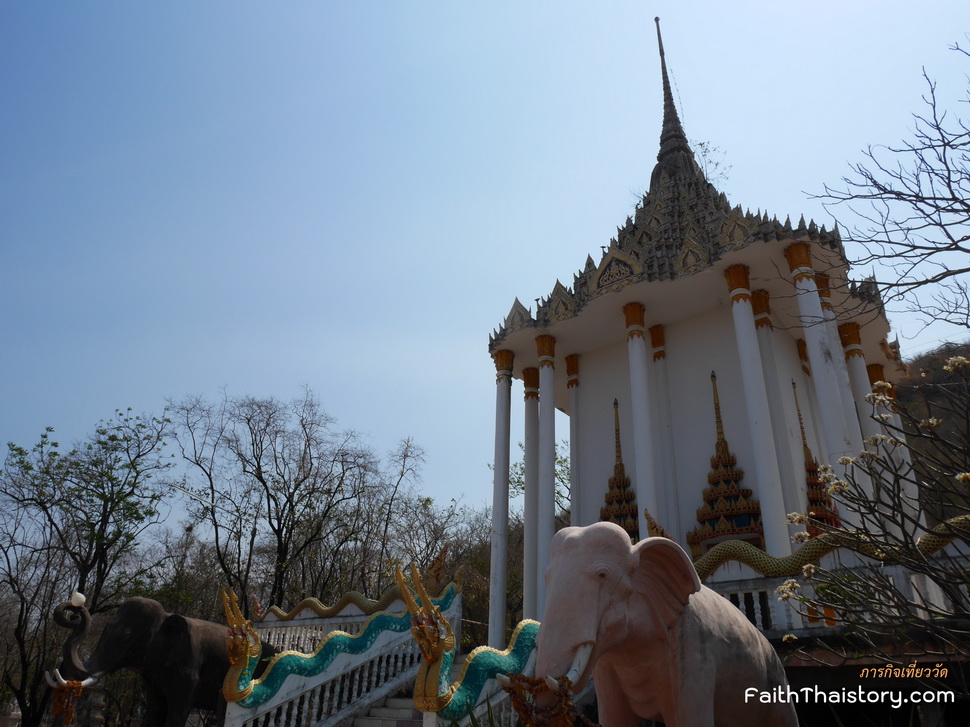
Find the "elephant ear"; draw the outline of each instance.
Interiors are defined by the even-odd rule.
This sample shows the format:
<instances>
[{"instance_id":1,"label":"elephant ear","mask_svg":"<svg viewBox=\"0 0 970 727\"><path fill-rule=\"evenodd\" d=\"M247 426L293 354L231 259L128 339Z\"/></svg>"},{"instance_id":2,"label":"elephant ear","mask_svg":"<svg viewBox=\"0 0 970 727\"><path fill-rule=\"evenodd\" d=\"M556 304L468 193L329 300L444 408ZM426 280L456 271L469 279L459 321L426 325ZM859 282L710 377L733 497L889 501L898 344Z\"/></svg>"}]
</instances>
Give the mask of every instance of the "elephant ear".
<instances>
[{"instance_id":1,"label":"elephant ear","mask_svg":"<svg viewBox=\"0 0 970 727\"><path fill-rule=\"evenodd\" d=\"M701 589L701 583L693 564L682 548L673 541L663 537L648 537L633 547L633 566L632 581L634 590L646 600L659 626L667 629L683 611L691 595Z\"/></svg>"}]
</instances>

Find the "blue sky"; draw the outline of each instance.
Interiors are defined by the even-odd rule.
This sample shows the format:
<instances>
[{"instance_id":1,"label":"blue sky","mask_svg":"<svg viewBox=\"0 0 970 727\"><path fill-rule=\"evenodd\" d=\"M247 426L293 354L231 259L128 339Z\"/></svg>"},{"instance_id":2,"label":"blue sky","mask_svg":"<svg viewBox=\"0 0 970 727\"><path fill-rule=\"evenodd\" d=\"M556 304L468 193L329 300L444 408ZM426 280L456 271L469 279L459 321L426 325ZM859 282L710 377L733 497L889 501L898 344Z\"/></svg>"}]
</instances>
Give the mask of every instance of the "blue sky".
<instances>
[{"instance_id":1,"label":"blue sky","mask_svg":"<svg viewBox=\"0 0 970 727\"><path fill-rule=\"evenodd\" d=\"M647 184L659 142L661 94L653 16L661 15L667 56L687 134L722 148L732 169L723 189L734 204L831 223L821 205L807 196L842 176L867 145L905 139L925 88L920 67L938 80L944 100L963 95L965 66L946 48L970 30L967 3L839 2L792 3L606 2L227 2L5 2L0 9L0 336L3 341L0 440L30 445L48 424L68 443L119 407L160 413L166 398L190 394L295 397L308 384L343 427L359 429L379 452L410 435L427 450L424 489L437 499L463 495L471 505L489 500L495 377L486 342L517 296L527 305L573 273L614 234ZM962 331L924 330L901 318L894 321L906 351L923 350Z\"/></svg>"}]
</instances>

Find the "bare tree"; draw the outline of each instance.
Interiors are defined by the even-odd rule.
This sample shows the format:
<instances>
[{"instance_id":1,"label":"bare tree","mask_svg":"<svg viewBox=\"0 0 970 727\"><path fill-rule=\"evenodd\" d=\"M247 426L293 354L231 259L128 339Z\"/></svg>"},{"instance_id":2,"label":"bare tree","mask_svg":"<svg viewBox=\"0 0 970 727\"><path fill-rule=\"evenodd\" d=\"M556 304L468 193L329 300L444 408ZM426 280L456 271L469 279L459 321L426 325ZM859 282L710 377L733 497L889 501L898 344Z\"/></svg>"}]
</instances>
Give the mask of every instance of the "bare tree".
<instances>
[{"instance_id":1,"label":"bare tree","mask_svg":"<svg viewBox=\"0 0 970 727\"><path fill-rule=\"evenodd\" d=\"M252 595L262 595L275 605L289 606L293 589L289 579L300 570L301 560L322 544L340 547L354 537L348 523L359 517L359 502L369 491L382 486L377 459L355 431L336 431L333 420L322 410L314 394L308 389L301 398L286 403L271 399L225 397L218 405L196 398L172 405L177 427L175 436L185 460L191 465L195 476L187 480L184 489L192 498L194 515L212 531L217 558L228 584L241 592L248 607ZM268 588L260 593L253 580L267 582Z\"/></svg>"},{"instance_id":2,"label":"bare tree","mask_svg":"<svg viewBox=\"0 0 970 727\"><path fill-rule=\"evenodd\" d=\"M65 598L75 577L69 562L57 548L52 546L55 537L43 523L33 520L25 510L9 512L3 520L0 535L0 675L3 693L14 698L21 709L23 725L39 725L48 705L49 691L43 676L64 640L65 632L51 621L50 614L54 606Z\"/></svg>"},{"instance_id":3,"label":"bare tree","mask_svg":"<svg viewBox=\"0 0 970 727\"><path fill-rule=\"evenodd\" d=\"M876 283L885 303L895 302L921 315L926 322L940 320L970 328L970 298L966 280L970 269L970 124L964 119L947 111L937 96L937 84L924 71L927 87L924 113L915 115L914 137L895 146L870 146L865 154L867 160L851 166L851 174L843 178L841 188L827 186L820 198L828 205L846 206L858 222L844 227L843 240L861 245L864 252L851 262L855 265L877 264L886 274L877 273ZM951 49L966 61L970 53L956 44ZM966 90L962 103L970 102L970 90Z\"/></svg>"},{"instance_id":4,"label":"bare tree","mask_svg":"<svg viewBox=\"0 0 970 727\"><path fill-rule=\"evenodd\" d=\"M214 404L199 397L189 397L177 403L170 402L170 410L175 426L173 435L183 458L190 466L192 474L183 478L181 489L190 499L190 511L197 521L206 525L212 538L213 551L227 586L242 595L244 609L249 605L249 586L258 531L256 523L261 515L260 504L251 488L242 487L232 481L231 463L227 457L225 443L231 423L231 400L224 396L220 402Z\"/></svg>"},{"instance_id":5,"label":"bare tree","mask_svg":"<svg viewBox=\"0 0 970 727\"><path fill-rule=\"evenodd\" d=\"M381 509L383 525L380 541L380 552L378 560L382 567L378 574L377 591L379 594L393 583L393 569L388 561L389 536L392 523L399 520L397 509L398 495L416 482L424 456L423 450L415 444L410 437L401 441L397 449L390 454L393 470L388 478L388 491Z\"/></svg>"}]
</instances>

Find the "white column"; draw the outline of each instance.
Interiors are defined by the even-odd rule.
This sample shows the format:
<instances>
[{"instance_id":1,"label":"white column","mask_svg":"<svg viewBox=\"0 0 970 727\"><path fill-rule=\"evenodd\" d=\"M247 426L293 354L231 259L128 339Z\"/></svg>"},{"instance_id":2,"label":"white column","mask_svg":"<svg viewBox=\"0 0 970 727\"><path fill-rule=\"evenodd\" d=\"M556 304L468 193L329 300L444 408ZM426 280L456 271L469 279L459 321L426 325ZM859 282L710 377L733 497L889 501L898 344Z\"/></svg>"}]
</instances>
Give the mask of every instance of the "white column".
<instances>
[{"instance_id":1,"label":"white column","mask_svg":"<svg viewBox=\"0 0 970 727\"><path fill-rule=\"evenodd\" d=\"M496 381L496 408L491 537L490 591L488 645L497 649L505 648L505 629L508 559L508 533L511 403L511 386L513 351L501 350L493 354L497 372Z\"/></svg>"},{"instance_id":2,"label":"white column","mask_svg":"<svg viewBox=\"0 0 970 727\"><path fill-rule=\"evenodd\" d=\"M671 427L671 413L667 373L665 338L663 325L655 325L649 328L653 362L650 380L652 409L655 413L657 425L654 429L657 436L658 447L656 451L658 463L657 472L657 494L660 512L654 516L658 523L679 543L683 535L680 520L680 515L674 458L673 441Z\"/></svg>"},{"instance_id":3,"label":"white column","mask_svg":"<svg viewBox=\"0 0 970 727\"><path fill-rule=\"evenodd\" d=\"M809 243L799 242L791 245L785 250L795 287L800 318L805 337L807 351L819 405L818 409L827 451L833 467L839 472L841 467L836 462L841 456L856 456L841 403L842 395L838 380L837 363L842 357L840 350L834 349L826 332L824 315L814 279Z\"/></svg>"},{"instance_id":4,"label":"white column","mask_svg":"<svg viewBox=\"0 0 970 727\"><path fill-rule=\"evenodd\" d=\"M862 348L859 324L850 322L837 327L840 344L845 352L844 359L851 388L850 395L847 401L852 407L852 411L861 427L861 437L856 451L868 450L879 451L876 444L866 445L861 439L868 439L882 433L880 425L872 418L873 406L866 398L871 391ZM866 486L873 500L883 500L882 493L877 493L868 477L864 481L862 473L856 472L856 479ZM853 523L857 519L855 513L848 512L848 522ZM889 530L899 537L902 532L894 526L889 526ZM892 507L892 505L883 501L879 507Z\"/></svg>"},{"instance_id":5,"label":"white column","mask_svg":"<svg viewBox=\"0 0 970 727\"><path fill-rule=\"evenodd\" d=\"M777 457L772 436L772 425L761 357L748 284L748 268L743 265L732 265L725 272L732 301L732 313L741 371L742 385L745 398L757 489L756 493L760 502L766 550L770 554L780 557L790 554L791 550Z\"/></svg>"},{"instance_id":6,"label":"white column","mask_svg":"<svg viewBox=\"0 0 970 727\"><path fill-rule=\"evenodd\" d=\"M539 507L538 484L539 402L539 368L527 368L523 370L524 394L524 507L523 518L524 522L523 603L523 619L539 619L537 602L538 594L537 575L541 575L538 570L538 515Z\"/></svg>"},{"instance_id":7,"label":"white column","mask_svg":"<svg viewBox=\"0 0 970 727\"><path fill-rule=\"evenodd\" d=\"M845 356L839 356L833 362L841 393L841 401L849 437L852 444L853 451L858 452L863 449L863 432L859 413L856 408L854 400L854 392L851 385ZM836 316L831 301L830 279L827 274L815 272L815 280L823 315L825 322L825 327L832 350L841 351L843 346L837 329Z\"/></svg>"},{"instance_id":8,"label":"white column","mask_svg":"<svg viewBox=\"0 0 970 727\"><path fill-rule=\"evenodd\" d=\"M907 446L897 446L892 452L892 458L904 475L904 479L901 487L905 500L910 506L909 515L920 524L912 532L912 537L918 537L927 530L926 515L919 504L917 484L914 480L915 474L913 470L910 452ZM880 409L877 414L890 414L890 419L886 424L893 427L880 425L880 433L898 439L906 439L902 431L902 423L898 412L894 410ZM880 364L866 365L867 378L871 387L878 381L887 381L884 371L884 367ZM884 393L895 399L896 394L893 388Z\"/></svg>"},{"instance_id":9,"label":"white column","mask_svg":"<svg viewBox=\"0 0 970 727\"><path fill-rule=\"evenodd\" d=\"M555 370L554 365L555 339L548 335L539 335L536 339L539 362L540 395L539 406L538 485L539 498L537 535L538 539L536 580L537 588L537 609L540 614L544 613L545 599L545 571L548 566L551 541L555 533L555 400Z\"/></svg>"},{"instance_id":10,"label":"white column","mask_svg":"<svg viewBox=\"0 0 970 727\"><path fill-rule=\"evenodd\" d=\"M817 404L818 399L811 373L807 351L807 345L802 337L795 341L804 377L799 387L807 394L802 401L803 406L807 403L811 426L806 428L806 432L811 434L810 447L812 447L818 461L824 464L833 460L828 454L826 443L822 433ZM803 401L807 396L807 402Z\"/></svg>"},{"instance_id":11,"label":"white column","mask_svg":"<svg viewBox=\"0 0 970 727\"><path fill-rule=\"evenodd\" d=\"M882 433L880 425L873 418L873 405L866 397L872 392L861 342L860 328L858 323L850 322L838 326L840 341L845 353L845 358L854 404L857 411L863 437L867 439Z\"/></svg>"},{"instance_id":12,"label":"white column","mask_svg":"<svg viewBox=\"0 0 970 727\"><path fill-rule=\"evenodd\" d=\"M793 453L793 445L800 454L800 432L795 429L793 417L786 416L785 400L791 398L788 382L782 387L774 350L774 330L770 315L770 297L766 290L752 291L751 299L758 342L764 373L770 414L773 425L772 432L786 513L805 512L807 508L804 465L800 457L796 458ZM788 527L790 535L801 528L793 525Z\"/></svg>"},{"instance_id":13,"label":"white column","mask_svg":"<svg viewBox=\"0 0 970 727\"><path fill-rule=\"evenodd\" d=\"M579 433L580 411L579 384L579 357L576 353L566 357L567 389L569 397L570 453L570 525L584 525L581 504L581 495L579 491L580 451L580 437Z\"/></svg>"},{"instance_id":14,"label":"white column","mask_svg":"<svg viewBox=\"0 0 970 727\"><path fill-rule=\"evenodd\" d=\"M627 329L630 376L631 410L633 427L634 463L633 481L637 499L638 509L639 539L644 539L649 536L647 523L642 510L647 509L654 518L661 515L658 505L654 470L653 441L649 411L648 373L647 348L644 336L644 306L639 303L628 303L623 308Z\"/></svg>"}]
</instances>

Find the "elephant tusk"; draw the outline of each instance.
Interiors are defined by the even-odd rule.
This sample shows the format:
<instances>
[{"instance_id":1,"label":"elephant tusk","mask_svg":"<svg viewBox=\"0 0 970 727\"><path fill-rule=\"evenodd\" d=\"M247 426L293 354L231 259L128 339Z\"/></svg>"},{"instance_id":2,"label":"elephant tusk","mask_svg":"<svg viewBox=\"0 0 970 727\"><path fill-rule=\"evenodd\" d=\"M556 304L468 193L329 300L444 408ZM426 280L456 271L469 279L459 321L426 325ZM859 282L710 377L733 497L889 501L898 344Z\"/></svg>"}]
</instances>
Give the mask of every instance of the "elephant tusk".
<instances>
[{"instance_id":1,"label":"elephant tusk","mask_svg":"<svg viewBox=\"0 0 970 727\"><path fill-rule=\"evenodd\" d=\"M512 682L510 678L506 675L501 673L496 673L495 677L498 682L503 688L507 688L511 686Z\"/></svg>"},{"instance_id":2,"label":"elephant tusk","mask_svg":"<svg viewBox=\"0 0 970 727\"><path fill-rule=\"evenodd\" d=\"M576 651L571 667L566 676L572 684L576 684L585 671L593 648L593 643L588 642L579 646Z\"/></svg>"},{"instance_id":3,"label":"elephant tusk","mask_svg":"<svg viewBox=\"0 0 970 727\"><path fill-rule=\"evenodd\" d=\"M558 691L560 686L559 681L550 675L545 676L545 682L547 686L550 691Z\"/></svg>"},{"instance_id":4,"label":"elephant tusk","mask_svg":"<svg viewBox=\"0 0 970 727\"><path fill-rule=\"evenodd\" d=\"M66 688L69 684L60 673L58 669L53 669L53 679L50 671L45 671L44 675L45 679L51 688ZM81 688L86 688L96 683L101 675L97 674L86 677L81 683Z\"/></svg>"}]
</instances>

